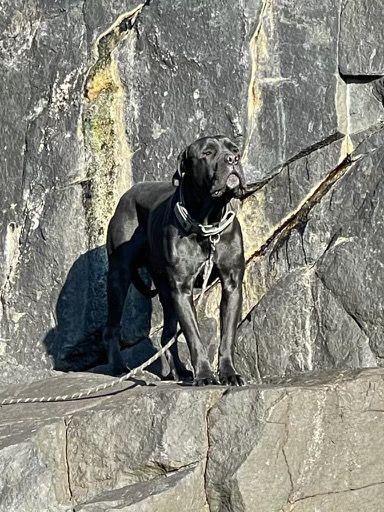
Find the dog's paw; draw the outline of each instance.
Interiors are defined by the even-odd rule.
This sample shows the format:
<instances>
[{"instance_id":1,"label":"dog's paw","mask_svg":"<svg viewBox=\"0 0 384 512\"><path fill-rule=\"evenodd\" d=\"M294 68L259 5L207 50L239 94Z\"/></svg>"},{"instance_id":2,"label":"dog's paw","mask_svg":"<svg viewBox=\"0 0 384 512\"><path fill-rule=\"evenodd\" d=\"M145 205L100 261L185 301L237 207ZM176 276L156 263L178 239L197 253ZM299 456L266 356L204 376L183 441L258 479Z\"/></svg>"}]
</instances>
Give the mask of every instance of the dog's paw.
<instances>
[{"instance_id":1,"label":"dog's paw","mask_svg":"<svg viewBox=\"0 0 384 512\"><path fill-rule=\"evenodd\" d=\"M209 371L211 372L202 372L197 374L193 382L194 386L220 385L219 384L219 382L213 373L213 372Z\"/></svg>"},{"instance_id":2,"label":"dog's paw","mask_svg":"<svg viewBox=\"0 0 384 512\"><path fill-rule=\"evenodd\" d=\"M207 378L195 379L193 385L199 387L211 385L219 385L219 384L218 380L214 377L209 377Z\"/></svg>"},{"instance_id":3,"label":"dog's paw","mask_svg":"<svg viewBox=\"0 0 384 512\"><path fill-rule=\"evenodd\" d=\"M178 369L177 372L177 376L179 381L184 382L191 382L194 380L193 377L193 373L189 370L185 368L183 369Z\"/></svg>"},{"instance_id":4,"label":"dog's paw","mask_svg":"<svg viewBox=\"0 0 384 512\"><path fill-rule=\"evenodd\" d=\"M245 380L241 375L234 372L234 371L232 372L221 372L219 375L220 382L222 385L229 386L245 386L246 384Z\"/></svg>"}]
</instances>

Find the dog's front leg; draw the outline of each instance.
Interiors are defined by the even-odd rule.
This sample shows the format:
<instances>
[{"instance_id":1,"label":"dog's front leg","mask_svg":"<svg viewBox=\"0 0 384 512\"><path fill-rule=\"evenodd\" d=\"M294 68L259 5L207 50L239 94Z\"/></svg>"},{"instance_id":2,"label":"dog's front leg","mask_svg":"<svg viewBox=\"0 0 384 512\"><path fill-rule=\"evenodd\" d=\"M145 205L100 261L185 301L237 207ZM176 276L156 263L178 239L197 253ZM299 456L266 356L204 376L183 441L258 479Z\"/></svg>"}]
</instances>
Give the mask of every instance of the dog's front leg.
<instances>
[{"instance_id":1,"label":"dog's front leg","mask_svg":"<svg viewBox=\"0 0 384 512\"><path fill-rule=\"evenodd\" d=\"M202 342L199 331L195 309L193 303L192 284L190 283L187 285L178 281L174 277L171 281L171 293L175 308L182 331L186 339L189 349L191 358L191 362L194 369L194 381L195 385L200 386L218 383L214 375L208 359L206 348Z\"/></svg>"},{"instance_id":2,"label":"dog's front leg","mask_svg":"<svg viewBox=\"0 0 384 512\"><path fill-rule=\"evenodd\" d=\"M244 379L235 371L233 360L233 353L238 321L240 316L242 301L242 289L243 267L233 268L227 272L219 272L222 288L222 295L220 307L221 337L219 352L219 378L221 383L225 385L245 385Z\"/></svg>"}]
</instances>

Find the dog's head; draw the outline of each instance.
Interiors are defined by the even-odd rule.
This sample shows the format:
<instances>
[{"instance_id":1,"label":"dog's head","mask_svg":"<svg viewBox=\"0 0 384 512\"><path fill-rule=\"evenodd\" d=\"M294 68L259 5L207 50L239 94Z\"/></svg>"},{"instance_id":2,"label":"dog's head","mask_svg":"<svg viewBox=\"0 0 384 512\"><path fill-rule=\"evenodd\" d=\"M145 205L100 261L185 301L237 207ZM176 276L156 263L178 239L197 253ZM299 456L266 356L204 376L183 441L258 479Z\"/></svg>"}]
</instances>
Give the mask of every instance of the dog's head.
<instances>
[{"instance_id":1,"label":"dog's head","mask_svg":"<svg viewBox=\"0 0 384 512\"><path fill-rule=\"evenodd\" d=\"M180 153L178 160L178 169L173 178L173 181L176 186L185 175L192 177L193 181L202 189L209 193L214 198L221 197L225 192L234 197L240 197L245 187L245 181L240 159L240 152L238 146L228 138L219 134L218 136L206 137L197 140Z\"/></svg>"}]
</instances>

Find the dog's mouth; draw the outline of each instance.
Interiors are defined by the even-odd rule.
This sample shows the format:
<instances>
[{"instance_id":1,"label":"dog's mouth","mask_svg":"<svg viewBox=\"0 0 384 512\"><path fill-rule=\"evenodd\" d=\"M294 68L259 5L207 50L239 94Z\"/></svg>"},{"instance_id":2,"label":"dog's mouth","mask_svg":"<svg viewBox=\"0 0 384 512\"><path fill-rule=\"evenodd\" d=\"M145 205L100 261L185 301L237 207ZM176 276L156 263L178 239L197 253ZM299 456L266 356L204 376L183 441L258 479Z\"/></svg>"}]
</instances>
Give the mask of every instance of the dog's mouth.
<instances>
[{"instance_id":1,"label":"dog's mouth","mask_svg":"<svg viewBox=\"0 0 384 512\"><path fill-rule=\"evenodd\" d=\"M240 180L238 176L236 174L232 173L231 173L228 178L226 182L226 184L229 189L233 189L238 186L240 185Z\"/></svg>"},{"instance_id":2,"label":"dog's mouth","mask_svg":"<svg viewBox=\"0 0 384 512\"><path fill-rule=\"evenodd\" d=\"M230 192L235 195L236 191L240 188L242 188L243 184L241 177L239 176L237 172L231 172L227 177L224 183L220 187L215 190L211 191L211 195L216 198L222 196L226 191Z\"/></svg>"}]
</instances>

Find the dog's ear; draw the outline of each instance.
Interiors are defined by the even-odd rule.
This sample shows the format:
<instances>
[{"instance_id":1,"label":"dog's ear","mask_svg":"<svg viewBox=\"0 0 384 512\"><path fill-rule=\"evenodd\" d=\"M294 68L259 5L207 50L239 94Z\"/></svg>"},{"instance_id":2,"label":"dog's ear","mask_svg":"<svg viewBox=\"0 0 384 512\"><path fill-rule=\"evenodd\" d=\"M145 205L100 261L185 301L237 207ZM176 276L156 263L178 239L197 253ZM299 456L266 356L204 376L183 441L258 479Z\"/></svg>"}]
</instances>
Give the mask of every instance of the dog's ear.
<instances>
[{"instance_id":1,"label":"dog's ear","mask_svg":"<svg viewBox=\"0 0 384 512\"><path fill-rule=\"evenodd\" d=\"M183 177L186 171L186 163L188 156L188 148L186 148L178 155L177 162L177 169L172 178L172 184L176 187L180 185Z\"/></svg>"}]
</instances>

